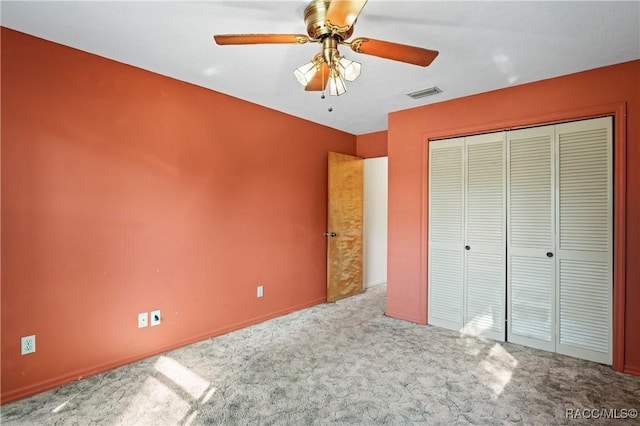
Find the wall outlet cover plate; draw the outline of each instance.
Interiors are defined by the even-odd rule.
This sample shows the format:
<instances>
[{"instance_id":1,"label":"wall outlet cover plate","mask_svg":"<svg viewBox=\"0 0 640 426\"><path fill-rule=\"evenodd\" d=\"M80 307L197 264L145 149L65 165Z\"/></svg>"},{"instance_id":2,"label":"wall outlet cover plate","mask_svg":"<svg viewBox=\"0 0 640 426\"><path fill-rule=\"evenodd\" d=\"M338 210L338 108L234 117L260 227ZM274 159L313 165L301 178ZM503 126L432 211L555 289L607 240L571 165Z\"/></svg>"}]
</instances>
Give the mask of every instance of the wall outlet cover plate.
<instances>
[{"instance_id":1,"label":"wall outlet cover plate","mask_svg":"<svg viewBox=\"0 0 640 426\"><path fill-rule=\"evenodd\" d=\"M35 335L29 335L31 336L27 336L21 337L21 355L29 354L30 353L34 353L36 350L36 344Z\"/></svg>"},{"instance_id":2,"label":"wall outlet cover plate","mask_svg":"<svg viewBox=\"0 0 640 426\"><path fill-rule=\"evenodd\" d=\"M151 311L151 326L156 326L161 324L161 311L159 310L154 310L156 311Z\"/></svg>"}]
</instances>

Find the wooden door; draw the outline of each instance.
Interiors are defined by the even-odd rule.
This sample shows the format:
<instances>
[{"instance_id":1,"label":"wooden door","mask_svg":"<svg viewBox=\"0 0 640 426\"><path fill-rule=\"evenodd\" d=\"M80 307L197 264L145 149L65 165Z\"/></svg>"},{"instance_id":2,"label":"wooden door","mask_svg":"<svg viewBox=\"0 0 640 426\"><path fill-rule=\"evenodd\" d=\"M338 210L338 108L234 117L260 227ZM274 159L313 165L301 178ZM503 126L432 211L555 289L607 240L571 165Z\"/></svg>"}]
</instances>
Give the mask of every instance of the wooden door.
<instances>
[{"instance_id":1,"label":"wooden door","mask_svg":"<svg viewBox=\"0 0 640 426\"><path fill-rule=\"evenodd\" d=\"M331 302L363 292L362 260L363 246L363 158L331 152L328 153L328 212L327 245L328 249L327 260L327 301Z\"/></svg>"}]
</instances>

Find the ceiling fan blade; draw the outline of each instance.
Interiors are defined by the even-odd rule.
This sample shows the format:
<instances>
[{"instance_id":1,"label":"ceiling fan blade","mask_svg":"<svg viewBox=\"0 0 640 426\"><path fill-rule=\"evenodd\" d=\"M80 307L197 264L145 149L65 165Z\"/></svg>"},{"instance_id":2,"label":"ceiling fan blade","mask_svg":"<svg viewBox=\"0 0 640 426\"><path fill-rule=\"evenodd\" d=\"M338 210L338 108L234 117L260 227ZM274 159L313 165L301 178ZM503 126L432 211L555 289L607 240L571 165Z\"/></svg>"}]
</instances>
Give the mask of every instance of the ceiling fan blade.
<instances>
[{"instance_id":1,"label":"ceiling fan blade","mask_svg":"<svg viewBox=\"0 0 640 426\"><path fill-rule=\"evenodd\" d=\"M304 44L311 40L306 35L294 34L231 34L229 35L214 35L215 42L219 45L234 45L257 44Z\"/></svg>"},{"instance_id":2,"label":"ceiling fan blade","mask_svg":"<svg viewBox=\"0 0 640 426\"><path fill-rule=\"evenodd\" d=\"M322 91L327 88L327 84L329 76L330 70L324 61L321 65L321 69L316 72L316 73L309 83L305 87L305 91Z\"/></svg>"},{"instance_id":3,"label":"ceiling fan blade","mask_svg":"<svg viewBox=\"0 0 640 426\"><path fill-rule=\"evenodd\" d=\"M367 0L331 0L326 13L325 25L333 30L340 32L347 32L355 22L361 11L367 2Z\"/></svg>"},{"instance_id":4,"label":"ceiling fan blade","mask_svg":"<svg viewBox=\"0 0 640 426\"><path fill-rule=\"evenodd\" d=\"M437 51L401 44L378 40L365 38L358 38L350 42L351 49L356 52L417 65L426 67L435 59L439 52Z\"/></svg>"}]
</instances>

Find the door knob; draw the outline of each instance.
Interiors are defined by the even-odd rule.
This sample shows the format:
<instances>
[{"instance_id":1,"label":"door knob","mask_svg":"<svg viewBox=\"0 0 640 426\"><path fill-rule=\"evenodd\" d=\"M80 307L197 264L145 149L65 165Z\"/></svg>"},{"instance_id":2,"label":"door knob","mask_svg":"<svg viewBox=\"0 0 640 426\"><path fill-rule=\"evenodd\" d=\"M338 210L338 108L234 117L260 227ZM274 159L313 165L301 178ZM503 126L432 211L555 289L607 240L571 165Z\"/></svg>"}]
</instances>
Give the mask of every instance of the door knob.
<instances>
[{"instance_id":1,"label":"door knob","mask_svg":"<svg viewBox=\"0 0 640 426\"><path fill-rule=\"evenodd\" d=\"M552 252L548 252L547 251L546 256L550 258L553 257L553 253Z\"/></svg>"},{"instance_id":2,"label":"door knob","mask_svg":"<svg viewBox=\"0 0 640 426\"><path fill-rule=\"evenodd\" d=\"M338 235L334 232L325 232L324 235L328 237L335 237Z\"/></svg>"},{"instance_id":3,"label":"door knob","mask_svg":"<svg viewBox=\"0 0 640 426\"><path fill-rule=\"evenodd\" d=\"M466 245L465 248L465 250L469 251L470 250L470 246L468 245Z\"/></svg>"}]
</instances>

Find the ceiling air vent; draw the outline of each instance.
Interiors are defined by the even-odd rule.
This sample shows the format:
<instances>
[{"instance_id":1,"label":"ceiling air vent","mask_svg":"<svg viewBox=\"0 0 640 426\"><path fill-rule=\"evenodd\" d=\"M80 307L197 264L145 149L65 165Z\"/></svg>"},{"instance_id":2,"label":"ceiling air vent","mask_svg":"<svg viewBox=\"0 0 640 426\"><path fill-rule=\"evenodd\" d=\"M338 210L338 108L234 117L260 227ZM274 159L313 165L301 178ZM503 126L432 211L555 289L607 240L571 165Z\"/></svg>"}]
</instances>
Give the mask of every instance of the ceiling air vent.
<instances>
[{"instance_id":1,"label":"ceiling air vent","mask_svg":"<svg viewBox=\"0 0 640 426\"><path fill-rule=\"evenodd\" d=\"M406 95L413 99L417 99L437 94L441 93L442 91L441 89L435 86L428 88L409 93Z\"/></svg>"}]
</instances>

